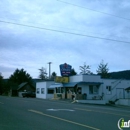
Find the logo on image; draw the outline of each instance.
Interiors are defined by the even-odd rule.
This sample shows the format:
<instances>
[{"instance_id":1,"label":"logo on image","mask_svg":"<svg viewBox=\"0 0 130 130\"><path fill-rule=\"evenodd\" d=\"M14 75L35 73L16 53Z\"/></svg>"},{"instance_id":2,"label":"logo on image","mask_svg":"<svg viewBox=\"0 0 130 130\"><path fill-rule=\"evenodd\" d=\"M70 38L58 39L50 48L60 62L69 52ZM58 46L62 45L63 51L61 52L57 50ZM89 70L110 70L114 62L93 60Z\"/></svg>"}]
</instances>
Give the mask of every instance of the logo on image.
<instances>
[{"instance_id":1,"label":"logo on image","mask_svg":"<svg viewBox=\"0 0 130 130\"><path fill-rule=\"evenodd\" d=\"M130 120L129 120L125 122L124 119L125 118L120 118L117 125L119 126L117 127L121 130L123 130L123 128L130 128Z\"/></svg>"}]
</instances>

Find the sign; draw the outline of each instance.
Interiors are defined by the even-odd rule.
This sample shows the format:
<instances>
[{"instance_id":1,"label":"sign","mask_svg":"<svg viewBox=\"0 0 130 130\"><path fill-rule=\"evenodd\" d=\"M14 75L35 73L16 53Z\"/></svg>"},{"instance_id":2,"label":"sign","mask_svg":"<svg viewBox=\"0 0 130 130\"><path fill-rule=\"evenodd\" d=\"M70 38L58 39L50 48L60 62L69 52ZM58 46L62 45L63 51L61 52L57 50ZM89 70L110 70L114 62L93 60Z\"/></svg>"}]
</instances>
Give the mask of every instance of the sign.
<instances>
[{"instance_id":1,"label":"sign","mask_svg":"<svg viewBox=\"0 0 130 130\"><path fill-rule=\"evenodd\" d=\"M55 81L55 82L64 83L68 83L69 82L69 78L68 77L64 77L56 76Z\"/></svg>"},{"instance_id":2,"label":"sign","mask_svg":"<svg viewBox=\"0 0 130 130\"><path fill-rule=\"evenodd\" d=\"M60 68L61 76L66 76L66 77L70 75L71 74L71 70L72 66L66 63L62 64L61 63Z\"/></svg>"}]
</instances>

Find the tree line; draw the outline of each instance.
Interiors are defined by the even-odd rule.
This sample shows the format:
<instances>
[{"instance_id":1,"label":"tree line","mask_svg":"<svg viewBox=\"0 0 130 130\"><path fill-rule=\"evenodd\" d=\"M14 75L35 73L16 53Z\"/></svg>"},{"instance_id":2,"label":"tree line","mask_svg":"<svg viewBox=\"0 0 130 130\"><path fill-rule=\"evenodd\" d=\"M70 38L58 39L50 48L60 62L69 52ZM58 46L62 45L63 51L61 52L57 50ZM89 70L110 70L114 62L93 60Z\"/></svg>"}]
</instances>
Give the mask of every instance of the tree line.
<instances>
[{"instance_id":1,"label":"tree line","mask_svg":"<svg viewBox=\"0 0 130 130\"><path fill-rule=\"evenodd\" d=\"M29 84L33 84L33 81L31 76L22 68L23 69L16 69L12 75L10 76L8 80L4 80L4 78L0 72L0 94L7 94L12 87L19 87L17 86L24 82L28 82ZM108 73L109 69L108 70L108 66L107 62L106 65L103 60L102 60L100 64L98 66L97 71L97 75L101 75L102 78L107 78L109 77ZM57 75L56 72L52 72L50 79L47 75L47 72L45 68L43 67L42 66L39 70L38 68L39 72L39 79L47 81L45 80L54 80ZM91 68L88 64L87 66L85 62L84 65L80 66L79 65L80 73L81 74L93 74L90 70ZM77 75L77 73L74 68L72 68L70 76Z\"/></svg>"}]
</instances>

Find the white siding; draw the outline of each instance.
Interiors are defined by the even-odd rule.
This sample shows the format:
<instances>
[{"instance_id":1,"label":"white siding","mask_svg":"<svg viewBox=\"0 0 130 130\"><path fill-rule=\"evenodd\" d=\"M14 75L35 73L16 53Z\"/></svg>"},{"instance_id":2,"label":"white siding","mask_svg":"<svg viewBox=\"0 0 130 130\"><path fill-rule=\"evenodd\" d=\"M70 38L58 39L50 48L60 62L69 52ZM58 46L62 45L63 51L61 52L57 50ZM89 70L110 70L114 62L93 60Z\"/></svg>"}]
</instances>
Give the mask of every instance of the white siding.
<instances>
[{"instance_id":1,"label":"white siding","mask_svg":"<svg viewBox=\"0 0 130 130\"><path fill-rule=\"evenodd\" d=\"M74 76L70 76L69 78L69 82L78 82L83 81L83 75L76 75Z\"/></svg>"},{"instance_id":2,"label":"white siding","mask_svg":"<svg viewBox=\"0 0 130 130\"><path fill-rule=\"evenodd\" d=\"M54 83L54 81L50 81L46 82L37 82L36 85L36 98L44 98L42 99L52 98L53 96L53 94L47 94L47 90L50 85ZM44 89L44 93L41 93L41 89L43 88ZM37 91L38 87L40 90L40 91L38 94Z\"/></svg>"},{"instance_id":3,"label":"white siding","mask_svg":"<svg viewBox=\"0 0 130 130\"><path fill-rule=\"evenodd\" d=\"M101 82L101 77L97 75L83 75L83 81L88 82Z\"/></svg>"},{"instance_id":4,"label":"white siding","mask_svg":"<svg viewBox=\"0 0 130 130\"><path fill-rule=\"evenodd\" d=\"M110 101L108 100L119 98L125 98L126 94L125 90L124 89L130 86L130 80L115 79L102 79L102 80L104 84L103 85L103 89L105 96L106 97L104 97L107 103ZM108 94L107 91L106 86L111 86L111 94Z\"/></svg>"}]
</instances>

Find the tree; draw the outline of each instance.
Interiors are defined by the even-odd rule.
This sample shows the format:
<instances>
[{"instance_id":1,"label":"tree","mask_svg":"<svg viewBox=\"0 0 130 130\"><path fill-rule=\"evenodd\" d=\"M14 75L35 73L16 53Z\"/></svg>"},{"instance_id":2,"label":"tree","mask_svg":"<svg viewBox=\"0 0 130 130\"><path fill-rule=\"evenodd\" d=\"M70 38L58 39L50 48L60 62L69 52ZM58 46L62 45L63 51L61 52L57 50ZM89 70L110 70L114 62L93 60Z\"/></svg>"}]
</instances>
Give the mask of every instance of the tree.
<instances>
[{"instance_id":1,"label":"tree","mask_svg":"<svg viewBox=\"0 0 130 130\"><path fill-rule=\"evenodd\" d=\"M85 62L83 66L79 66L81 71L80 74L91 74L92 72L90 70L90 66L88 64L87 66Z\"/></svg>"},{"instance_id":2,"label":"tree","mask_svg":"<svg viewBox=\"0 0 130 130\"><path fill-rule=\"evenodd\" d=\"M38 70L40 71L39 78L43 80L46 79L47 79L47 73L45 68L43 66L42 68Z\"/></svg>"},{"instance_id":3,"label":"tree","mask_svg":"<svg viewBox=\"0 0 130 130\"><path fill-rule=\"evenodd\" d=\"M57 75L54 71L51 76L51 79L54 80Z\"/></svg>"},{"instance_id":4,"label":"tree","mask_svg":"<svg viewBox=\"0 0 130 130\"><path fill-rule=\"evenodd\" d=\"M1 73L0 74L0 96L3 92L3 77Z\"/></svg>"},{"instance_id":5,"label":"tree","mask_svg":"<svg viewBox=\"0 0 130 130\"><path fill-rule=\"evenodd\" d=\"M108 63L105 64L103 60L102 60L98 67L97 72L98 75L101 75L101 78L108 78L109 77L108 70L109 72Z\"/></svg>"},{"instance_id":6,"label":"tree","mask_svg":"<svg viewBox=\"0 0 130 130\"><path fill-rule=\"evenodd\" d=\"M20 69L16 69L14 73L9 77L9 82L12 84L18 85L24 82L32 83L32 77L29 75L31 74L29 74L25 71L23 70L25 69L18 70Z\"/></svg>"},{"instance_id":7,"label":"tree","mask_svg":"<svg viewBox=\"0 0 130 130\"><path fill-rule=\"evenodd\" d=\"M71 70L71 72L70 76L76 75L77 73L73 67Z\"/></svg>"}]
</instances>

